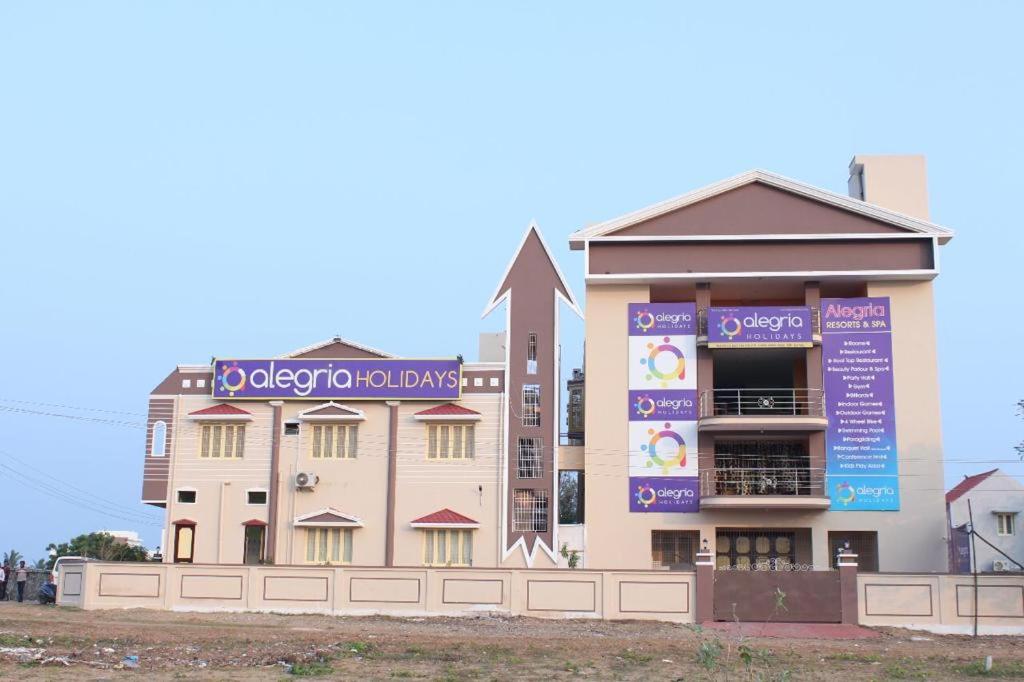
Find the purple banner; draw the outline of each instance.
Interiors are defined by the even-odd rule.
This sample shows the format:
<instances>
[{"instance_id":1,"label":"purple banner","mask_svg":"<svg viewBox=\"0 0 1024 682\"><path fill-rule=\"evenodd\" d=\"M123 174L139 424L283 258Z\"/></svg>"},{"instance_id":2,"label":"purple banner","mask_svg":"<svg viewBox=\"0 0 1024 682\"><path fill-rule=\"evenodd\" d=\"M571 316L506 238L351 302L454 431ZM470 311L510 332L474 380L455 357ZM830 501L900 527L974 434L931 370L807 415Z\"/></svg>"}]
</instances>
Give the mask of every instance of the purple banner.
<instances>
[{"instance_id":1,"label":"purple banner","mask_svg":"<svg viewBox=\"0 0 1024 682\"><path fill-rule=\"evenodd\" d=\"M708 321L707 328L708 346L714 348L737 347L811 347L813 343L812 316L810 307L773 307L712 307L708 309Z\"/></svg>"},{"instance_id":2,"label":"purple banner","mask_svg":"<svg viewBox=\"0 0 1024 682\"><path fill-rule=\"evenodd\" d=\"M696 303L637 303L628 305L629 315L628 336L674 335L696 335Z\"/></svg>"},{"instance_id":3,"label":"purple banner","mask_svg":"<svg viewBox=\"0 0 1024 682\"><path fill-rule=\"evenodd\" d=\"M698 479L691 477L629 477L630 497L630 512L699 512L699 498Z\"/></svg>"},{"instance_id":4,"label":"purple banner","mask_svg":"<svg viewBox=\"0 0 1024 682\"><path fill-rule=\"evenodd\" d=\"M697 417L697 390L629 390L629 421L695 421Z\"/></svg>"},{"instance_id":5,"label":"purple banner","mask_svg":"<svg viewBox=\"0 0 1024 682\"><path fill-rule=\"evenodd\" d=\"M214 362L215 369L212 396L221 399L378 400L392 399L421 400L457 400L461 394L461 365L457 359L420 360L410 359L286 359L264 360L219 359Z\"/></svg>"},{"instance_id":6,"label":"purple banner","mask_svg":"<svg viewBox=\"0 0 1024 682\"><path fill-rule=\"evenodd\" d=\"M823 365L826 415L828 419L826 435L826 478L833 510L869 510L886 511L899 509L899 488L894 397L890 305L888 297L823 299L821 304Z\"/></svg>"}]
</instances>

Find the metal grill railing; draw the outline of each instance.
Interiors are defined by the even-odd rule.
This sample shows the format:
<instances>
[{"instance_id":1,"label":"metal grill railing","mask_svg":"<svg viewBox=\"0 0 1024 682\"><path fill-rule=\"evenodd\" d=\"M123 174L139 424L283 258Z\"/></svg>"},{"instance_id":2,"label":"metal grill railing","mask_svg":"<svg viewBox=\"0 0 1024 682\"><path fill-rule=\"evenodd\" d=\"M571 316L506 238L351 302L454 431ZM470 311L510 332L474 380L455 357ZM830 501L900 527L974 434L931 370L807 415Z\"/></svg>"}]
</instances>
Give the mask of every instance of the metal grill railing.
<instances>
[{"instance_id":1,"label":"metal grill railing","mask_svg":"<svg viewBox=\"0 0 1024 682\"><path fill-rule=\"evenodd\" d=\"M793 388L723 388L704 390L700 397L700 417L725 416L810 416L819 417L824 415L823 393L821 389Z\"/></svg>"},{"instance_id":2,"label":"metal grill railing","mask_svg":"<svg viewBox=\"0 0 1024 682\"><path fill-rule=\"evenodd\" d=\"M542 490L524 489L518 489L513 492L513 532L548 532L548 512L549 508L547 492Z\"/></svg>"},{"instance_id":3,"label":"metal grill railing","mask_svg":"<svg viewBox=\"0 0 1024 682\"><path fill-rule=\"evenodd\" d=\"M709 469L700 472L701 496L825 496L824 469L804 467L756 468L729 467Z\"/></svg>"}]
</instances>

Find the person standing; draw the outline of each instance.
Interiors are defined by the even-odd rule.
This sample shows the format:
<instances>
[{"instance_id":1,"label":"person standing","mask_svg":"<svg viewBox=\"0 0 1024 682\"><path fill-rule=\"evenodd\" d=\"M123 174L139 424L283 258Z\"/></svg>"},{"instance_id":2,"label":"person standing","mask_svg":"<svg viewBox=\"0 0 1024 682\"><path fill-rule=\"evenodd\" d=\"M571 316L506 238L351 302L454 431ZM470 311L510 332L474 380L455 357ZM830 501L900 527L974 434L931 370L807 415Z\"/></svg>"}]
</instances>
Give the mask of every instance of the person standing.
<instances>
[{"instance_id":1,"label":"person standing","mask_svg":"<svg viewBox=\"0 0 1024 682\"><path fill-rule=\"evenodd\" d=\"M1 567L0 565L0 600L6 600L6 596L7 582L10 571L10 565L5 561Z\"/></svg>"},{"instance_id":2,"label":"person standing","mask_svg":"<svg viewBox=\"0 0 1024 682\"><path fill-rule=\"evenodd\" d=\"M21 561L16 572L16 578L18 601L20 603L24 601L24 591L28 575L28 571L25 564L25 561Z\"/></svg>"}]
</instances>

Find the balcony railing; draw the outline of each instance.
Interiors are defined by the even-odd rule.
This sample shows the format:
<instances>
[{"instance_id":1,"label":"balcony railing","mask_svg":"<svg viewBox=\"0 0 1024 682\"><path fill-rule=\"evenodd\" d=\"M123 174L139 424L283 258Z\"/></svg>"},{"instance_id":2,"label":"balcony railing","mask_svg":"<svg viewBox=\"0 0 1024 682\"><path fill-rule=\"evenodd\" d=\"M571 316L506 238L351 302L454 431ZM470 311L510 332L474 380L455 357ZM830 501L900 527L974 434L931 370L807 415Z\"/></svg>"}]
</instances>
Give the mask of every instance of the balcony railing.
<instances>
[{"instance_id":1,"label":"balcony railing","mask_svg":"<svg viewBox=\"0 0 1024 682\"><path fill-rule=\"evenodd\" d=\"M703 391L700 397L700 417L739 416L805 416L824 417L823 392L819 389L769 388L739 389L711 389Z\"/></svg>"},{"instance_id":2,"label":"balcony railing","mask_svg":"<svg viewBox=\"0 0 1024 682\"><path fill-rule=\"evenodd\" d=\"M708 334L708 312L706 308L700 308L698 311L698 336L702 336L706 337ZM811 307L811 327L813 336L820 336L821 331L820 322L820 309Z\"/></svg>"},{"instance_id":3,"label":"balcony railing","mask_svg":"<svg viewBox=\"0 0 1024 682\"><path fill-rule=\"evenodd\" d=\"M802 467L762 468L730 468L703 469L700 473L701 497L720 496L825 496L824 469Z\"/></svg>"}]
</instances>

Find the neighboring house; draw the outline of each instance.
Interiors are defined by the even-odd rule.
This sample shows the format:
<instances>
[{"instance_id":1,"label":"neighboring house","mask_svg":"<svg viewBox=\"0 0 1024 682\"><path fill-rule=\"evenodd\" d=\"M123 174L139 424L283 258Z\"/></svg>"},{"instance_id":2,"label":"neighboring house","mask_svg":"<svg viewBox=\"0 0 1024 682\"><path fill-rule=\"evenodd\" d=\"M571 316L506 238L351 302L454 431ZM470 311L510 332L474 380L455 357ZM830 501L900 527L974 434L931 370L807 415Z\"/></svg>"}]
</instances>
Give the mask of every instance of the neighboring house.
<instances>
[{"instance_id":1,"label":"neighboring house","mask_svg":"<svg viewBox=\"0 0 1024 682\"><path fill-rule=\"evenodd\" d=\"M979 572L1022 571L1022 566L1016 562L1024 562L1024 529L1020 528L1024 520L1024 486L1012 476L997 469L966 477L946 493L947 515L949 525L951 572L969 572L973 568L970 561L970 545L975 553L976 567ZM970 543L969 526L972 515L976 538ZM956 561L959 553L961 561Z\"/></svg>"},{"instance_id":2,"label":"neighboring house","mask_svg":"<svg viewBox=\"0 0 1024 682\"><path fill-rule=\"evenodd\" d=\"M134 531L108 530L100 530L99 533L105 533L111 535L115 541L115 542L132 547L142 547L142 541L138 533Z\"/></svg>"}]
</instances>

